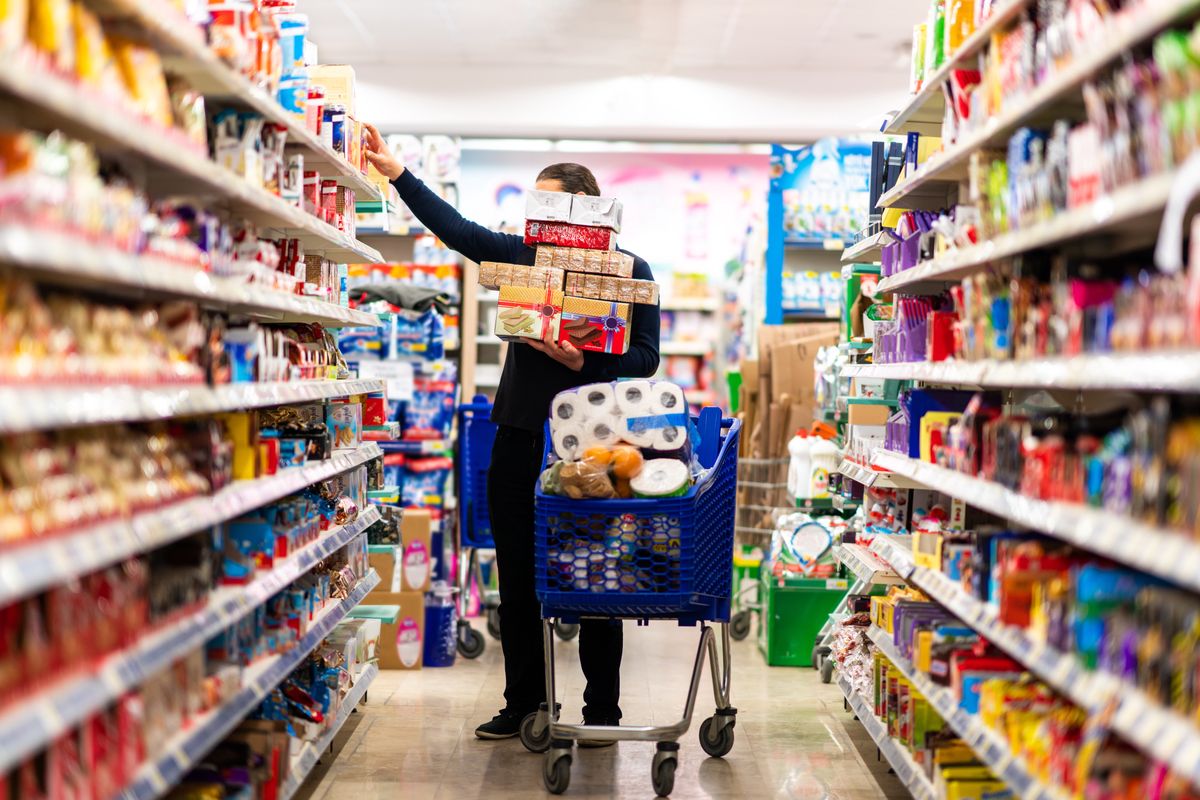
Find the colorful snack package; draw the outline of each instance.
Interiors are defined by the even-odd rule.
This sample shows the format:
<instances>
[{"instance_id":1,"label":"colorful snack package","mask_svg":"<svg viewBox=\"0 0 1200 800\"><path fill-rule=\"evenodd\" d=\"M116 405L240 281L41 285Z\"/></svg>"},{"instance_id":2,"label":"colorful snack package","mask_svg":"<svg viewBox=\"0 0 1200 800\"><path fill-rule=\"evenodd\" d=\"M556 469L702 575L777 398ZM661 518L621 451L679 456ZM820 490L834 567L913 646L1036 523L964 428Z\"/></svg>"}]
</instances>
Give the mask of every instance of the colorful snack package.
<instances>
[{"instance_id":1,"label":"colorful snack package","mask_svg":"<svg viewBox=\"0 0 1200 800\"><path fill-rule=\"evenodd\" d=\"M629 330L630 306L626 303L571 297L564 297L558 340L560 344L567 342L582 350L618 354L627 353L630 345L630 334Z\"/></svg>"}]
</instances>

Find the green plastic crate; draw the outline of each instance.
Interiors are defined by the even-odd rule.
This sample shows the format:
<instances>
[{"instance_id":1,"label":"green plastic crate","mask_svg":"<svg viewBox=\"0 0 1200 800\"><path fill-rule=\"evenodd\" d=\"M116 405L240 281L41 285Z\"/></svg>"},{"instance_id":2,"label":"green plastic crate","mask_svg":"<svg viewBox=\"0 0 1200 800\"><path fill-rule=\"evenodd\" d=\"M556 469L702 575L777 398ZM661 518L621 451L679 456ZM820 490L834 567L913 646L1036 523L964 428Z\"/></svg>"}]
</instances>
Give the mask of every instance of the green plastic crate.
<instances>
[{"instance_id":1,"label":"green plastic crate","mask_svg":"<svg viewBox=\"0 0 1200 800\"><path fill-rule=\"evenodd\" d=\"M759 627L759 647L768 665L812 667L812 654L819 631L825 624L834 608L849 590L849 581L845 578L787 578L783 586L765 569L760 575L760 599L763 604Z\"/></svg>"}]
</instances>

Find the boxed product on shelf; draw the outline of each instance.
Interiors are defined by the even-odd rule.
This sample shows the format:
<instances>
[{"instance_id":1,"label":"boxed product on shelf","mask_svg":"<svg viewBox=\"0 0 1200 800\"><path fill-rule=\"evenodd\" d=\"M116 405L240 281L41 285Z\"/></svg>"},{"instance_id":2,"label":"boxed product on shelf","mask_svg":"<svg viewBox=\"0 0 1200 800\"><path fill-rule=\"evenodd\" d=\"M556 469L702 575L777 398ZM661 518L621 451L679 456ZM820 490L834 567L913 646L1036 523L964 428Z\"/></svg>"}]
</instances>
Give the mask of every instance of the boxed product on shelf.
<instances>
[{"instance_id":1,"label":"boxed product on shelf","mask_svg":"<svg viewBox=\"0 0 1200 800\"><path fill-rule=\"evenodd\" d=\"M337 104L344 108L343 114L357 118L356 89L355 71L352 65L338 64L322 64L307 66L309 82L323 88L325 105Z\"/></svg>"},{"instance_id":2,"label":"boxed product on shelf","mask_svg":"<svg viewBox=\"0 0 1200 800\"><path fill-rule=\"evenodd\" d=\"M563 292L552 288L538 288L501 286L499 290L498 309L494 332L501 339L518 341L523 338L543 339L548 336L558 338L564 299Z\"/></svg>"},{"instance_id":3,"label":"boxed product on shelf","mask_svg":"<svg viewBox=\"0 0 1200 800\"><path fill-rule=\"evenodd\" d=\"M565 271L584 272L628 278L633 275L634 259L632 255L616 250L598 250L569 247L537 246L534 266L545 268L553 268Z\"/></svg>"},{"instance_id":4,"label":"boxed product on shelf","mask_svg":"<svg viewBox=\"0 0 1200 800\"><path fill-rule=\"evenodd\" d=\"M544 222L530 220L525 223L524 242L528 245L545 245L604 250L615 249L616 233L609 228L597 228L558 222Z\"/></svg>"},{"instance_id":5,"label":"boxed product on shelf","mask_svg":"<svg viewBox=\"0 0 1200 800\"><path fill-rule=\"evenodd\" d=\"M569 295L584 298L629 303L657 305L659 300L659 287L655 281L644 280L586 273L571 273L566 274L565 292Z\"/></svg>"},{"instance_id":6,"label":"boxed product on shelf","mask_svg":"<svg viewBox=\"0 0 1200 800\"><path fill-rule=\"evenodd\" d=\"M362 404L355 402L331 402L327 410L327 424L332 437L334 450L350 450L357 449L362 443Z\"/></svg>"},{"instance_id":7,"label":"boxed product on shelf","mask_svg":"<svg viewBox=\"0 0 1200 800\"><path fill-rule=\"evenodd\" d=\"M420 592L428 591L432 580L433 560L432 538L433 516L429 510L421 509L406 509L400 524L402 542L400 548L400 584L403 591Z\"/></svg>"},{"instance_id":8,"label":"boxed product on shelf","mask_svg":"<svg viewBox=\"0 0 1200 800\"><path fill-rule=\"evenodd\" d=\"M478 280L480 285L490 289L498 289L502 286L562 289L565 277L564 270L556 267L542 266L530 266L489 262L483 262L479 265Z\"/></svg>"},{"instance_id":9,"label":"boxed product on shelf","mask_svg":"<svg viewBox=\"0 0 1200 800\"><path fill-rule=\"evenodd\" d=\"M558 339L559 344L569 342L580 350L617 354L627 353L630 345L629 323L631 310L629 304L564 296Z\"/></svg>"}]
</instances>

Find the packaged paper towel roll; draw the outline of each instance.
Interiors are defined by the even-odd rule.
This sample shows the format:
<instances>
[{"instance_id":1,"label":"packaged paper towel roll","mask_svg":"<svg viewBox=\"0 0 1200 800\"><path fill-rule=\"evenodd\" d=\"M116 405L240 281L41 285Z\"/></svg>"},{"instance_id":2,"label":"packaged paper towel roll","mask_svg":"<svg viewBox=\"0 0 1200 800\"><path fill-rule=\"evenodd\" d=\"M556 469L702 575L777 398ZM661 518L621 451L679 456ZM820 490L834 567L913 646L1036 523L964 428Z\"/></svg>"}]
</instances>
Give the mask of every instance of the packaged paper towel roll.
<instances>
[{"instance_id":1,"label":"packaged paper towel roll","mask_svg":"<svg viewBox=\"0 0 1200 800\"><path fill-rule=\"evenodd\" d=\"M581 423L586 417L585 401L577 392L562 392L555 396L551 408L551 422L552 430L564 423Z\"/></svg>"},{"instance_id":2,"label":"packaged paper towel roll","mask_svg":"<svg viewBox=\"0 0 1200 800\"><path fill-rule=\"evenodd\" d=\"M687 442L687 429L683 426L669 424L661 427L650 429L647 433L651 443L648 447L656 451L672 453L681 449Z\"/></svg>"},{"instance_id":3,"label":"packaged paper towel roll","mask_svg":"<svg viewBox=\"0 0 1200 800\"><path fill-rule=\"evenodd\" d=\"M597 383L577 388L577 394L582 400L589 417L597 417L603 415L611 415L616 414L618 409L616 399L614 384L610 383Z\"/></svg>"},{"instance_id":4,"label":"packaged paper towel roll","mask_svg":"<svg viewBox=\"0 0 1200 800\"><path fill-rule=\"evenodd\" d=\"M566 461L577 461L582 453L589 445L583 422L578 422L562 422L556 427L552 427L552 441L555 452L560 458Z\"/></svg>"},{"instance_id":5,"label":"packaged paper towel roll","mask_svg":"<svg viewBox=\"0 0 1200 800\"><path fill-rule=\"evenodd\" d=\"M685 397L681 388L675 384L665 381L659 381L654 384L651 390L651 412L657 414L686 414L688 410Z\"/></svg>"},{"instance_id":6,"label":"packaged paper towel roll","mask_svg":"<svg viewBox=\"0 0 1200 800\"><path fill-rule=\"evenodd\" d=\"M646 462L642 470L631 482L631 486L636 496L652 498L661 497L671 497L685 494L690 487L690 473L687 465L677 459L654 459Z\"/></svg>"}]
</instances>

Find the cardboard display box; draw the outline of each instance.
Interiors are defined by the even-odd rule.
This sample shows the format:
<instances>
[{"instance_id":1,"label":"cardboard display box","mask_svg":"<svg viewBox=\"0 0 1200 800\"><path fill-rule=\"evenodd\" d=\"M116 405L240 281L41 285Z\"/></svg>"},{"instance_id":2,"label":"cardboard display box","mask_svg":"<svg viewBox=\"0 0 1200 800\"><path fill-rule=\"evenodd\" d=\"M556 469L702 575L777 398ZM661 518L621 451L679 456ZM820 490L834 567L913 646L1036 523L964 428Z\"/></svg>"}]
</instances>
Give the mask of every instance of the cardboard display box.
<instances>
[{"instance_id":1,"label":"cardboard display box","mask_svg":"<svg viewBox=\"0 0 1200 800\"><path fill-rule=\"evenodd\" d=\"M424 643L424 594L420 592L376 592L367 595L363 602L370 605L399 606L399 612L394 622L382 624L377 651L380 669L408 670L421 668Z\"/></svg>"},{"instance_id":2,"label":"cardboard display box","mask_svg":"<svg viewBox=\"0 0 1200 800\"><path fill-rule=\"evenodd\" d=\"M401 540L402 558L399 583L401 592L425 592L430 590L433 561L432 540L433 524L431 512L427 509L406 509L401 522Z\"/></svg>"}]
</instances>

